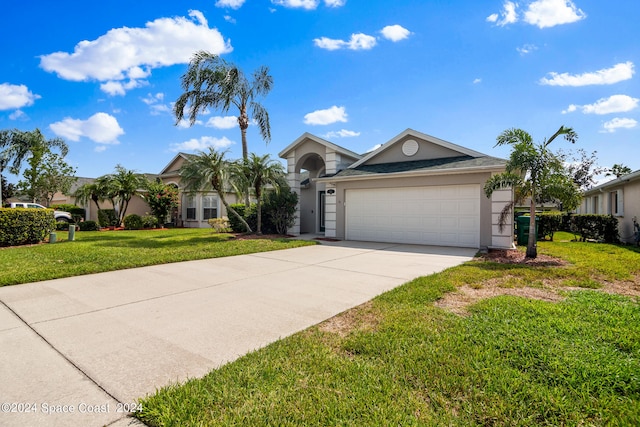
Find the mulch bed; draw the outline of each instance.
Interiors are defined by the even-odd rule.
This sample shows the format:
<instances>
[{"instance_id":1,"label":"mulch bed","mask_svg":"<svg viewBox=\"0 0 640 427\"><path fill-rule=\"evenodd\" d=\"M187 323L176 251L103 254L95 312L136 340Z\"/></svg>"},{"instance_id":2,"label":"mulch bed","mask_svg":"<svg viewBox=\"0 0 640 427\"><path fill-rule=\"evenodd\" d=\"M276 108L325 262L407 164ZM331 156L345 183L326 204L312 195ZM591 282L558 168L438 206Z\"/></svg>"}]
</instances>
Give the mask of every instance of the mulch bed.
<instances>
[{"instance_id":1,"label":"mulch bed","mask_svg":"<svg viewBox=\"0 0 640 427\"><path fill-rule=\"evenodd\" d=\"M482 254L477 257L477 259L501 263L514 264L520 264L532 266L563 266L568 264L567 262L561 259L545 255L540 254L534 259L526 258L525 252L513 249L514 250L492 250L487 253Z\"/></svg>"}]
</instances>

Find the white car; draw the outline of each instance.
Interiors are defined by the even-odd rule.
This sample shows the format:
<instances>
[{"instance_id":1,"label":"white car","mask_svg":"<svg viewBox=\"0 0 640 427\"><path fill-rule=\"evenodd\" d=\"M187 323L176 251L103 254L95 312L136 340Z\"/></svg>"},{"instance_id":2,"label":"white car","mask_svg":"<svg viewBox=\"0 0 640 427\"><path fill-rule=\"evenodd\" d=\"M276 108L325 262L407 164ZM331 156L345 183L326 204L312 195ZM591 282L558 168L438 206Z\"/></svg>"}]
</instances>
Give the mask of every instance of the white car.
<instances>
[{"instance_id":1,"label":"white car","mask_svg":"<svg viewBox=\"0 0 640 427\"><path fill-rule=\"evenodd\" d=\"M72 216L69 212L61 211L54 210L54 217L57 222L73 222ZM27 203L19 202L17 203L10 203L10 208L27 208L48 209L40 204L34 203Z\"/></svg>"}]
</instances>

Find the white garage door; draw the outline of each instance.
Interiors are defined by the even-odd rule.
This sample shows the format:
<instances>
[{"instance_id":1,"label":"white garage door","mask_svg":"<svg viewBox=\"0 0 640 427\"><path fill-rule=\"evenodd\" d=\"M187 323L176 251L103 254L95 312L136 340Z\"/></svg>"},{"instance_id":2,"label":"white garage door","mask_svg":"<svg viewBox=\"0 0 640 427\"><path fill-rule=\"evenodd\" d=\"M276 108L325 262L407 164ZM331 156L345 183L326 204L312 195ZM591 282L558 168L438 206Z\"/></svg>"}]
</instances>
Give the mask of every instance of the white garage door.
<instances>
[{"instance_id":1,"label":"white garage door","mask_svg":"<svg viewBox=\"0 0 640 427\"><path fill-rule=\"evenodd\" d=\"M375 189L355 189L346 191L346 239L351 240L470 247L479 247L480 225L480 185L460 185Z\"/></svg>"}]
</instances>

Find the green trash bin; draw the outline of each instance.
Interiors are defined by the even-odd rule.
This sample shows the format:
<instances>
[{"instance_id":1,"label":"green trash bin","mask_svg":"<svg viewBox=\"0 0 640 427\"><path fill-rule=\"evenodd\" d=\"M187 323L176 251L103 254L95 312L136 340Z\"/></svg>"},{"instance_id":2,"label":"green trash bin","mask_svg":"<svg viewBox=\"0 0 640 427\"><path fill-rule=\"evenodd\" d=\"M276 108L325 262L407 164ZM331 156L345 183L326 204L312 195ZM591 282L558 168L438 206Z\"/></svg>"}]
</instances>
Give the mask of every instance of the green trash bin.
<instances>
[{"instance_id":1,"label":"green trash bin","mask_svg":"<svg viewBox=\"0 0 640 427\"><path fill-rule=\"evenodd\" d=\"M523 215L516 218L517 232L517 244L523 246L528 244L529 231L530 227L530 215ZM536 234L537 236L539 226L538 221L538 216L535 220L536 230Z\"/></svg>"}]
</instances>

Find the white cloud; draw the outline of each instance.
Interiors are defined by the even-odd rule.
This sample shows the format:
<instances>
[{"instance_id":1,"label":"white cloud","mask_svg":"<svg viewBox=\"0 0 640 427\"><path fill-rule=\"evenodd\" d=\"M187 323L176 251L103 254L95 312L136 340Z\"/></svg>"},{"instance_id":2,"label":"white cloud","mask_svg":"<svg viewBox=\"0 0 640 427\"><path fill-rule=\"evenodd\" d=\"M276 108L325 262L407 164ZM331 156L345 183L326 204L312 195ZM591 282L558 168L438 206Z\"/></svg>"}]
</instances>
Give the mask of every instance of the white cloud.
<instances>
[{"instance_id":1,"label":"white cloud","mask_svg":"<svg viewBox=\"0 0 640 427\"><path fill-rule=\"evenodd\" d=\"M26 119L27 117L25 113L21 110L16 110L10 114L9 117L10 120Z\"/></svg>"},{"instance_id":2,"label":"white cloud","mask_svg":"<svg viewBox=\"0 0 640 427\"><path fill-rule=\"evenodd\" d=\"M586 14L582 10L578 9L571 0L538 0L529 4L528 10L524 12L524 21L532 25L537 25L540 29L559 25L572 23L586 18Z\"/></svg>"},{"instance_id":3,"label":"white cloud","mask_svg":"<svg viewBox=\"0 0 640 427\"><path fill-rule=\"evenodd\" d=\"M503 26L517 22L518 18L516 10L517 4L511 1L506 1L503 6L503 10L498 14L496 13L492 14L486 18L486 21L494 23L499 26ZM502 17L500 20L501 15Z\"/></svg>"},{"instance_id":4,"label":"white cloud","mask_svg":"<svg viewBox=\"0 0 640 427\"><path fill-rule=\"evenodd\" d=\"M337 131L332 131L327 133L324 137L327 138L338 138L355 137L360 136L361 133L359 132L342 129L343 130Z\"/></svg>"},{"instance_id":5,"label":"white cloud","mask_svg":"<svg viewBox=\"0 0 640 427\"><path fill-rule=\"evenodd\" d=\"M636 120L628 118L615 118L603 124L604 132L613 133L618 129L628 129L635 128L638 123Z\"/></svg>"},{"instance_id":6,"label":"white cloud","mask_svg":"<svg viewBox=\"0 0 640 427\"><path fill-rule=\"evenodd\" d=\"M238 126L238 120L236 116L216 116L209 118L205 125L207 127L211 127L219 129L230 129L234 128Z\"/></svg>"},{"instance_id":7,"label":"white cloud","mask_svg":"<svg viewBox=\"0 0 640 427\"><path fill-rule=\"evenodd\" d=\"M548 77L543 78L538 82L543 85L560 86L574 86L599 85L612 84L631 79L634 73L634 63L629 62L617 64L611 68L599 70L594 72L581 74L577 75L573 75L566 73L559 74L555 72L550 72Z\"/></svg>"},{"instance_id":8,"label":"white cloud","mask_svg":"<svg viewBox=\"0 0 640 427\"><path fill-rule=\"evenodd\" d=\"M310 125L326 125L338 122L347 122L347 115L344 107L333 106L329 108L322 110L317 110L313 112L309 113L304 116L304 123Z\"/></svg>"},{"instance_id":9,"label":"white cloud","mask_svg":"<svg viewBox=\"0 0 640 427\"><path fill-rule=\"evenodd\" d=\"M190 128L191 126L190 121L186 119L182 119L175 125L179 128L183 129ZM195 125L202 125L203 123L202 121L198 120L196 120Z\"/></svg>"},{"instance_id":10,"label":"white cloud","mask_svg":"<svg viewBox=\"0 0 640 427\"><path fill-rule=\"evenodd\" d=\"M170 150L175 152L184 151L203 151L211 147L217 149L226 148L235 143L226 137L218 138L207 136L203 136L198 139L194 138L184 142L171 144Z\"/></svg>"},{"instance_id":11,"label":"white cloud","mask_svg":"<svg viewBox=\"0 0 640 427\"><path fill-rule=\"evenodd\" d=\"M41 98L41 96L33 93L24 85L15 85L7 83L2 83L0 86L0 110L9 110L18 109L27 106L33 105L35 100Z\"/></svg>"},{"instance_id":12,"label":"white cloud","mask_svg":"<svg viewBox=\"0 0 640 427\"><path fill-rule=\"evenodd\" d=\"M143 102L149 106L152 115L157 115L165 113L171 113L172 111L171 107L168 105L161 102L164 100L164 93L159 92L154 95L150 93L145 98L141 98L142 102Z\"/></svg>"},{"instance_id":13,"label":"white cloud","mask_svg":"<svg viewBox=\"0 0 640 427\"><path fill-rule=\"evenodd\" d=\"M372 152L376 150L382 146L382 144L377 144L367 150L366 153L368 153Z\"/></svg>"},{"instance_id":14,"label":"white cloud","mask_svg":"<svg viewBox=\"0 0 640 427\"><path fill-rule=\"evenodd\" d=\"M331 7L340 7L345 5L346 4L346 0L324 0L326 6Z\"/></svg>"},{"instance_id":15,"label":"white cloud","mask_svg":"<svg viewBox=\"0 0 640 427\"><path fill-rule=\"evenodd\" d=\"M381 30L383 37L394 42L396 42L408 38L411 32L405 28L399 25L392 25L386 26Z\"/></svg>"},{"instance_id":16,"label":"white cloud","mask_svg":"<svg viewBox=\"0 0 640 427\"><path fill-rule=\"evenodd\" d=\"M145 104L150 105L157 104L158 102L162 102L164 99L164 93L157 93L154 95L150 93L149 93L146 98L141 98L141 99Z\"/></svg>"},{"instance_id":17,"label":"white cloud","mask_svg":"<svg viewBox=\"0 0 640 427\"><path fill-rule=\"evenodd\" d=\"M482 79L481 78L477 78L473 80L473 84L478 84L482 82Z\"/></svg>"},{"instance_id":18,"label":"white cloud","mask_svg":"<svg viewBox=\"0 0 640 427\"><path fill-rule=\"evenodd\" d=\"M596 114L600 115L630 111L638 107L638 103L640 100L626 95L614 95L608 98L604 98L600 99L593 104L583 106L582 109L583 113L588 114Z\"/></svg>"},{"instance_id":19,"label":"white cloud","mask_svg":"<svg viewBox=\"0 0 640 427\"><path fill-rule=\"evenodd\" d=\"M271 0L272 3L278 5L291 8L302 8L307 10L311 10L315 9L318 5L318 0Z\"/></svg>"},{"instance_id":20,"label":"white cloud","mask_svg":"<svg viewBox=\"0 0 640 427\"><path fill-rule=\"evenodd\" d=\"M525 55L530 53L538 49L539 48L535 45L531 44L526 44L521 47L516 48L516 49L521 55Z\"/></svg>"},{"instance_id":21,"label":"white cloud","mask_svg":"<svg viewBox=\"0 0 640 427\"><path fill-rule=\"evenodd\" d=\"M353 50L368 50L373 48L377 43L375 37L360 33L352 34L350 40L346 41L338 39L332 39L325 37L314 39L314 44L318 47L328 50L336 50L346 48Z\"/></svg>"},{"instance_id":22,"label":"white cloud","mask_svg":"<svg viewBox=\"0 0 640 427\"><path fill-rule=\"evenodd\" d=\"M118 137L124 134L123 130L119 125L116 118L106 113L101 112L93 115L86 120L66 118L61 121L53 123L48 127L58 136L74 141L79 141L81 137L85 137L95 142L102 144L119 144Z\"/></svg>"},{"instance_id":23,"label":"white cloud","mask_svg":"<svg viewBox=\"0 0 640 427\"><path fill-rule=\"evenodd\" d=\"M142 80L150 75L152 69L182 63L188 63L193 52L200 50L207 50L218 55L233 50L230 44L216 28L209 28L207 21L201 11L191 10L188 17L162 18L146 23L145 28L131 28L125 27L112 29L105 34L92 41L81 41L75 47L73 53L57 52L41 56L40 67L49 72L54 72L62 79L74 81L87 81L92 80L103 82L100 89L111 95L123 95L127 90L147 84Z\"/></svg>"},{"instance_id":24,"label":"white cloud","mask_svg":"<svg viewBox=\"0 0 640 427\"><path fill-rule=\"evenodd\" d=\"M226 7L234 9L238 9L244 4L245 0L217 0L215 4L216 7L224 8Z\"/></svg>"},{"instance_id":25,"label":"white cloud","mask_svg":"<svg viewBox=\"0 0 640 427\"><path fill-rule=\"evenodd\" d=\"M237 20L232 17L228 15L226 15L223 17L225 21L230 22L228 23L236 24Z\"/></svg>"}]
</instances>

